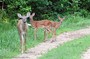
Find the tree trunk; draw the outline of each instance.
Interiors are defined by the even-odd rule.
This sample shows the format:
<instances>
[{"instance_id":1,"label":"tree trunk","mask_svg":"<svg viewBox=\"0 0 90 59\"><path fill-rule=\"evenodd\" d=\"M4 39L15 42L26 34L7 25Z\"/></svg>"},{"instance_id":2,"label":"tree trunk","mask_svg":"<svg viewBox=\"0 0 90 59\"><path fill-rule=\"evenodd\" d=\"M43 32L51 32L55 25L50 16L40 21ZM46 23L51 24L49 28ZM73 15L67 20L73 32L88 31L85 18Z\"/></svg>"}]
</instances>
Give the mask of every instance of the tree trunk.
<instances>
[{"instance_id":1,"label":"tree trunk","mask_svg":"<svg viewBox=\"0 0 90 59\"><path fill-rule=\"evenodd\" d=\"M4 1L2 1L2 11L4 6Z\"/></svg>"}]
</instances>

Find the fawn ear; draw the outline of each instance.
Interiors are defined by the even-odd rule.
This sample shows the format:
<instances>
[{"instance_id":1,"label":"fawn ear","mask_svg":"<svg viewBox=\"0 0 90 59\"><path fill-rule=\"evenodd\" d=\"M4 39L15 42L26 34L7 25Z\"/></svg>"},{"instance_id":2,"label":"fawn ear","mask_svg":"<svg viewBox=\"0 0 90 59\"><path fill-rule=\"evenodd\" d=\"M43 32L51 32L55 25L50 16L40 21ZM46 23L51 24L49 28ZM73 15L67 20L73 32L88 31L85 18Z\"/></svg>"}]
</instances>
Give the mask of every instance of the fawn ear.
<instances>
[{"instance_id":1,"label":"fawn ear","mask_svg":"<svg viewBox=\"0 0 90 59\"><path fill-rule=\"evenodd\" d=\"M63 17L63 19L67 18L65 17L67 16Z\"/></svg>"},{"instance_id":2,"label":"fawn ear","mask_svg":"<svg viewBox=\"0 0 90 59\"><path fill-rule=\"evenodd\" d=\"M30 15L30 12L27 12L26 18L27 17L31 16Z\"/></svg>"},{"instance_id":3,"label":"fawn ear","mask_svg":"<svg viewBox=\"0 0 90 59\"><path fill-rule=\"evenodd\" d=\"M58 18L60 21L61 18L58 14Z\"/></svg>"},{"instance_id":4,"label":"fawn ear","mask_svg":"<svg viewBox=\"0 0 90 59\"><path fill-rule=\"evenodd\" d=\"M32 13L32 16L35 16L35 13Z\"/></svg>"},{"instance_id":5,"label":"fawn ear","mask_svg":"<svg viewBox=\"0 0 90 59\"><path fill-rule=\"evenodd\" d=\"M17 16L20 18L22 18L22 15L19 13L17 13Z\"/></svg>"}]
</instances>

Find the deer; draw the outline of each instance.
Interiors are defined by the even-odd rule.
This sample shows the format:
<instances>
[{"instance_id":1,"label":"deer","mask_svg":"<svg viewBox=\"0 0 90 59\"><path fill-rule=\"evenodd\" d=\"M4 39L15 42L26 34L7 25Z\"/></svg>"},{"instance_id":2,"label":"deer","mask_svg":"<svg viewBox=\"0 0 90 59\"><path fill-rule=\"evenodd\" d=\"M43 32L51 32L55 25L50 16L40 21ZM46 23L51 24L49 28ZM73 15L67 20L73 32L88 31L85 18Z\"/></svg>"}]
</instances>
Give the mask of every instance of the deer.
<instances>
[{"instance_id":1,"label":"deer","mask_svg":"<svg viewBox=\"0 0 90 59\"><path fill-rule=\"evenodd\" d=\"M33 18L35 15L35 13L31 13L33 14L30 14L30 21L31 25L34 29L34 38L36 41L37 35L36 33L38 28L43 28L44 30L44 41L46 41L47 37L47 32L51 32L50 28L51 26L51 21L46 19L45 20L37 21L33 20Z\"/></svg>"},{"instance_id":2,"label":"deer","mask_svg":"<svg viewBox=\"0 0 90 59\"><path fill-rule=\"evenodd\" d=\"M31 26L28 24L27 23L27 19L30 15L29 11L27 14L28 15L23 15L23 16L19 13L17 13L17 15L19 19L17 25L18 32L20 37L20 44L21 46L20 45L21 51L21 53L24 53L26 49L26 35L28 27L28 25Z\"/></svg>"},{"instance_id":3,"label":"deer","mask_svg":"<svg viewBox=\"0 0 90 59\"><path fill-rule=\"evenodd\" d=\"M57 22L51 21L51 25L53 36L52 35L53 39L52 42L56 41L56 30L60 27L62 23L65 18L66 17L62 18L59 16L58 15L58 19L61 21Z\"/></svg>"}]
</instances>

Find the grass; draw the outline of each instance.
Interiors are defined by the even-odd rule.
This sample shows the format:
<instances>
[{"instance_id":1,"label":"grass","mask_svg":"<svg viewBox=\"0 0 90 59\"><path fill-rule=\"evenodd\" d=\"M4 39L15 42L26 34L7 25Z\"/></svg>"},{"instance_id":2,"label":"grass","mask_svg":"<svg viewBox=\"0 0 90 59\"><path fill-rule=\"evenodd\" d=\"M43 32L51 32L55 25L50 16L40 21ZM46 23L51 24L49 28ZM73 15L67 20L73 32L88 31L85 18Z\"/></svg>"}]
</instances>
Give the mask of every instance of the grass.
<instances>
[{"instance_id":1,"label":"grass","mask_svg":"<svg viewBox=\"0 0 90 59\"><path fill-rule=\"evenodd\" d=\"M0 23L0 58L2 59L4 59L8 58L9 59L14 56L20 54L20 53L19 49L20 51L19 46L20 48L20 42L17 29L16 26L13 26L9 24L6 24ZM67 31L71 31L76 30L87 27L88 26L90 26L90 19L86 18L83 18L79 16L74 16L68 15L64 21L61 26L57 31L57 35L59 35L59 34ZM44 34L43 33L43 29L39 29L37 34L38 36L37 40L34 40L33 28L30 27L27 34L28 34L27 37L27 47L30 48L35 46L41 42L43 42Z\"/></svg>"},{"instance_id":2,"label":"grass","mask_svg":"<svg viewBox=\"0 0 90 59\"><path fill-rule=\"evenodd\" d=\"M62 45L57 48L52 50L45 54L41 57L38 59L80 59L82 52L85 52L83 51L87 50L88 47L90 47L90 34L89 36L85 36L81 38L77 39L74 40L66 43Z\"/></svg>"},{"instance_id":3,"label":"grass","mask_svg":"<svg viewBox=\"0 0 90 59\"><path fill-rule=\"evenodd\" d=\"M14 56L21 53L20 52L19 50L21 49L19 49L20 45L20 42L18 32L16 28L12 28L11 30L5 31L1 34L0 39L0 58L4 58L2 59L6 58L4 59L8 58L9 59ZM43 35L39 36L38 35L38 40L34 40L33 34L33 30L31 27L28 32L27 41L27 48L33 47L39 43L43 41ZM42 29L40 29L39 33L43 34L42 31Z\"/></svg>"}]
</instances>

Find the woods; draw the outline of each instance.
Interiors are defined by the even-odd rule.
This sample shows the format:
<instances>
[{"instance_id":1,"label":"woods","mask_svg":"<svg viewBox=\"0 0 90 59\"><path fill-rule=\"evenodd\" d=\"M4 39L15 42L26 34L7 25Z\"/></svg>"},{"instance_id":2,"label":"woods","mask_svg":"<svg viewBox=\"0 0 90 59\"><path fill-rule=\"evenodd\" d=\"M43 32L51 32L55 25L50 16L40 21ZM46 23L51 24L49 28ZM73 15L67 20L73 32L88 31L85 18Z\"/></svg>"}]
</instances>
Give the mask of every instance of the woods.
<instances>
[{"instance_id":1,"label":"woods","mask_svg":"<svg viewBox=\"0 0 90 59\"><path fill-rule=\"evenodd\" d=\"M60 27L60 28L57 29L57 31L52 31L54 32L58 35L65 32L78 30L79 29L85 28L89 26L90 26L90 0L3 0L1 1L0 2L0 58L5 59L8 57L8 59L10 59L15 56L19 54L20 54L20 39L18 33L17 27L16 26L18 22L19 19L17 15L19 13L23 16L25 15L26 17L26 13L29 12L31 13L29 14L31 14L35 13L34 20L34 21L43 20L47 19L49 21L53 21L53 25L54 25L60 21L58 17L56 16L60 16L62 18L66 17L65 18L65 19ZM35 36L34 32L34 28L32 26L30 27L29 28L27 32L27 36L26 40L27 38L26 45L27 49L34 47L40 43L44 41L44 30L40 28L39 30L38 28L37 35L37 40L34 40L34 36ZM30 22L30 18L27 18L27 23L31 23L33 22ZM47 36L49 36L50 39L52 36L51 34ZM90 45L86 41L82 41L88 44L87 45ZM74 40L72 43L75 44ZM63 49L61 50L63 50L67 49L65 48ZM71 49L73 50L72 47L71 45ZM53 28L56 27L55 25ZM84 45L83 42L82 44Z\"/></svg>"},{"instance_id":2,"label":"woods","mask_svg":"<svg viewBox=\"0 0 90 59\"><path fill-rule=\"evenodd\" d=\"M89 7L90 3L90 0L3 0L0 5L1 6L5 9L3 11L1 7L0 13L1 11L0 15L4 15L2 17L2 18L6 17L10 19L15 18L16 19L17 18L16 14L19 13L25 14L27 12L35 12L36 14L36 19L40 20L41 19L50 18L50 16L53 21L53 17L55 20L55 17L59 14L63 15L74 14L78 14L78 15L86 17L89 13L90 15L89 11L90 13L90 5ZM0 20L0 21L4 21L2 20ZM1 16L0 17L1 19Z\"/></svg>"}]
</instances>

